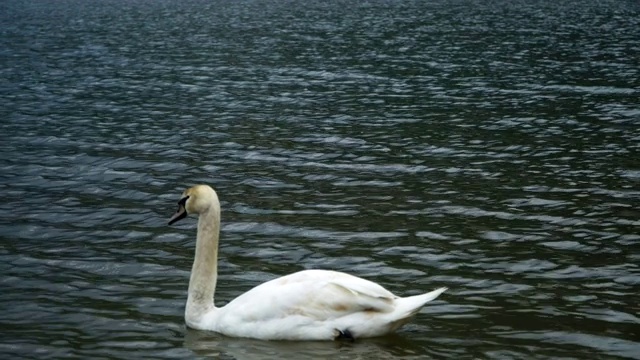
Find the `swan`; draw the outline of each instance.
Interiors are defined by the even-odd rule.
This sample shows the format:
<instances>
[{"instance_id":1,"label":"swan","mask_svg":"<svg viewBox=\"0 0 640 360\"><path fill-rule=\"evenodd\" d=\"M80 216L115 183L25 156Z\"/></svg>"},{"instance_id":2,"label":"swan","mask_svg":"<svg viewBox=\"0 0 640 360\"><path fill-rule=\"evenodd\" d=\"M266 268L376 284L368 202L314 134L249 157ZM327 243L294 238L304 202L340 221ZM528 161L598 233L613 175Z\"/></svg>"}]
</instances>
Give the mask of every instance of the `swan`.
<instances>
[{"instance_id":1,"label":"swan","mask_svg":"<svg viewBox=\"0 0 640 360\"><path fill-rule=\"evenodd\" d=\"M227 336L271 340L333 340L342 338L353 339L381 336L393 332L409 321L427 303L446 291L445 287L423 294L409 297L398 297L378 284L346 273L327 270L304 270L263 283L236 298L223 307L215 307L214 296L217 279L217 265L220 224L220 204L216 193L209 185L197 185L184 191L178 203L178 211L168 220L169 226L193 213L199 215L195 255L190 277L185 314L186 325L192 329L213 331Z\"/></svg>"}]
</instances>

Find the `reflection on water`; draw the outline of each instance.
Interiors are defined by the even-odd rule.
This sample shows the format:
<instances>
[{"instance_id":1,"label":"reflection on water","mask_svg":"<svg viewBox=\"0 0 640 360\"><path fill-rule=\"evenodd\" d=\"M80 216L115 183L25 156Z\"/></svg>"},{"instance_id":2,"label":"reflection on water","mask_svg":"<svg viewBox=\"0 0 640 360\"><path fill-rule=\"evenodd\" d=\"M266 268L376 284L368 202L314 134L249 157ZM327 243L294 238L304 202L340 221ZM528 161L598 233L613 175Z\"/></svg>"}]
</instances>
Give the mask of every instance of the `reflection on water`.
<instances>
[{"instance_id":1,"label":"reflection on water","mask_svg":"<svg viewBox=\"0 0 640 360\"><path fill-rule=\"evenodd\" d=\"M518 3L503 1L470 4L451 0L423 2L260 1L61 1L54 3L13 1L0 11L0 92L0 191L0 308L0 353L8 358L193 358L427 358L639 358L639 265L640 141L638 101L640 93L639 5L632 1L586 1ZM223 204L220 273L216 302L219 306L264 281L302 269L323 268L349 272L377 282L403 297L447 285L450 290L428 306L396 336L348 343L296 343L238 340L184 329L183 312L195 238L194 219L169 229L165 223L184 187L202 182L215 186Z\"/></svg>"},{"instance_id":2,"label":"reflection on water","mask_svg":"<svg viewBox=\"0 0 640 360\"><path fill-rule=\"evenodd\" d=\"M400 357L407 359L425 358L421 348L397 335L394 335L379 339L366 339L355 342L342 341L326 342L256 341L258 340L228 338L212 333L188 330L185 336L185 346L200 356L242 360L263 359L286 359L290 358L303 359L321 359L326 358L349 359L365 359L369 358L382 359L394 359Z\"/></svg>"}]
</instances>

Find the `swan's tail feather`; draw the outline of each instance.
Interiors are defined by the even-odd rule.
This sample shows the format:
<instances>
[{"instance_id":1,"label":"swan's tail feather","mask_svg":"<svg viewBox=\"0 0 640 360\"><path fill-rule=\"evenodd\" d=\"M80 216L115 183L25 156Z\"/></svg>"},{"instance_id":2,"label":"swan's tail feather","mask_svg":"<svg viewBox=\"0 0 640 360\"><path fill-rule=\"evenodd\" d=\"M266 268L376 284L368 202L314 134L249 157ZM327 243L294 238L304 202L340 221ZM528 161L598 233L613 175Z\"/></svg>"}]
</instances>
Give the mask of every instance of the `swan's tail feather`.
<instances>
[{"instance_id":1,"label":"swan's tail feather","mask_svg":"<svg viewBox=\"0 0 640 360\"><path fill-rule=\"evenodd\" d=\"M398 319L403 319L414 315L427 303L435 299L449 288L443 287L430 292L424 294L412 296L404 298L398 299L398 306L395 312Z\"/></svg>"}]
</instances>

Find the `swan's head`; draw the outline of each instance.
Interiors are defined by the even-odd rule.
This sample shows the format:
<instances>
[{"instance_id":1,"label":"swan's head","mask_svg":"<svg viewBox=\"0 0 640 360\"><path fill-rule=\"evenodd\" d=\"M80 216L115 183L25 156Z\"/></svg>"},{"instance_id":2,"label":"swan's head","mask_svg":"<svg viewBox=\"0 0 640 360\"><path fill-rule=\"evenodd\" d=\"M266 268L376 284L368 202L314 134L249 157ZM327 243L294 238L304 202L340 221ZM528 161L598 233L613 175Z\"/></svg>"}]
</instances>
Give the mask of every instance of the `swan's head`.
<instances>
[{"instance_id":1,"label":"swan's head","mask_svg":"<svg viewBox=\"0 0 640 360\"><path fill-rule=\"evenodd\" d=\"M196 185L184 191L178 203L178 211L169 219L168 224L170 225L184 218L189 214L199 214L207 212L213 206L219 206L217 194L209 185Z\"/></svg>"}]
</instances>

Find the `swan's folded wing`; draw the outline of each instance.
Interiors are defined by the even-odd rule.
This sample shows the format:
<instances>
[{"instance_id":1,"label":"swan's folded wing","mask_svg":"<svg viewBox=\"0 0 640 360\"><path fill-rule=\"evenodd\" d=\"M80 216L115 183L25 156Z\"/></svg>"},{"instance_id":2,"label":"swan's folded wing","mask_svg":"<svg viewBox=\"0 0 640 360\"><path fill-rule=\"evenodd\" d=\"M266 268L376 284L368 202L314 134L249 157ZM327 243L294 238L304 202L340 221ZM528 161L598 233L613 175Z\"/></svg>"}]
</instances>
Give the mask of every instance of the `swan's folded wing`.
<instances>
[{"instance_id":1,"label":"swan's folded wing","mask_svg":"<svg viewBox=\"0 0 640 360\"><path fill-rule=\"evenodd\" d=\"M360 278L344 274L347 276L334 278L328 282L340 286L345 289L350 291L351 293L387 301L392 302L396 297L395 295L376 283Z\"/></svg>"},{"instance_id":2,"label":"swan's folded wing","mask_svg":"<svg viewBox=\"0 0 640 360\"><path fill-rule=\"evenodd\" d=\"M341 273L322 271L305 271L267 282L255 288L235 299L221 310L240 317L245 321L265 321L293 316L301 316L316 320L334 319L358 312L374 312L385 313L393 310L395 296L381 286L370 281Z\"/></svg>"},{"instance_id":3,"label":"swan's folded wing","mask_svg":"<svg viewBox=\"0 0 640 360\"><path fill-rule=\"evenodd\" d=\"M378 289L367 285L369 284L339 280L333 280L324 285L304 308L305 315L317 319L324 319L341 317L358 312L376 312L383 313L393 311L393 295L382 288Z\"/></svg>"}]
</instances>

